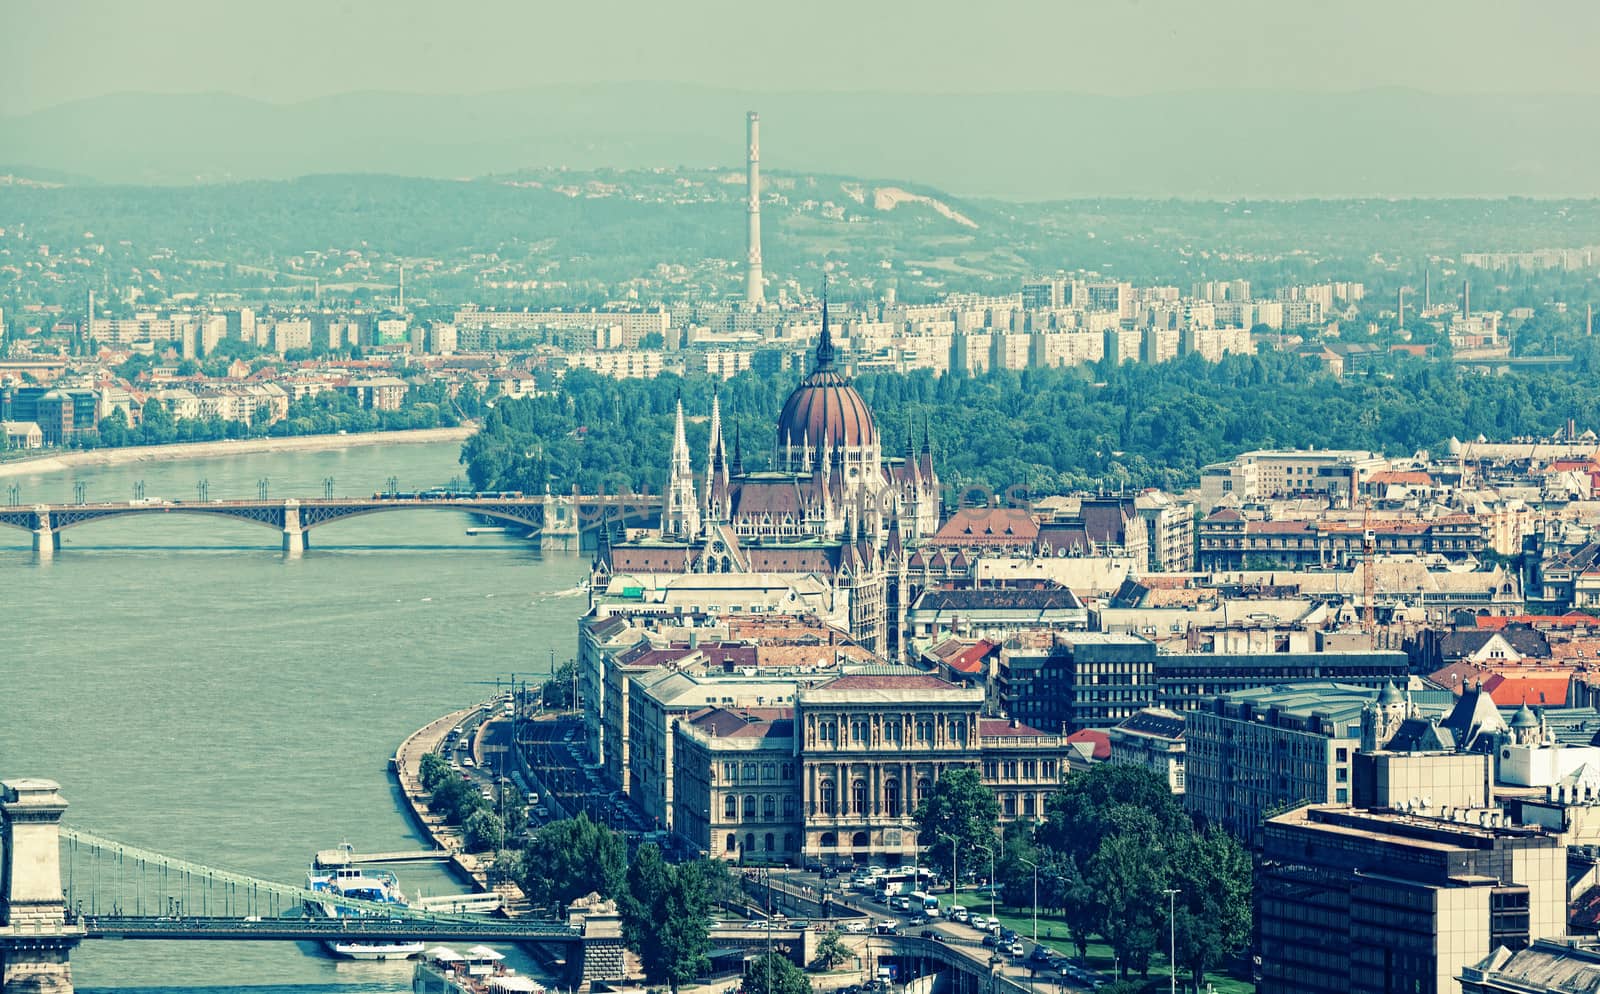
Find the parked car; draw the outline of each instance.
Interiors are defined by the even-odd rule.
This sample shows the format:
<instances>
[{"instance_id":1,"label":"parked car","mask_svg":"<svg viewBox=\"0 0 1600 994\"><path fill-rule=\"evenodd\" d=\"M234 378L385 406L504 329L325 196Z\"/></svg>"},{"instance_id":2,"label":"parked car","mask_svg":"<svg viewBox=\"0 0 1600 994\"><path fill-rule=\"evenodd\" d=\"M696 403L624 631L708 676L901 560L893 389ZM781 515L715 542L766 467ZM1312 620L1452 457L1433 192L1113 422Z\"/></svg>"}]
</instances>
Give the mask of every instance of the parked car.
<instances>
[{"instance_id":1,"label":"parked car","mask_svg":"<svg viewBox=\"0 0 1600 994\"><path fill-rule=\"evenodd\" d=\"M1015 941L1011 943L1008 951L1010 956L1014 958L1022 958L1025 953L1024 945L1019 941Z\"/></svg>"}]
</instances>

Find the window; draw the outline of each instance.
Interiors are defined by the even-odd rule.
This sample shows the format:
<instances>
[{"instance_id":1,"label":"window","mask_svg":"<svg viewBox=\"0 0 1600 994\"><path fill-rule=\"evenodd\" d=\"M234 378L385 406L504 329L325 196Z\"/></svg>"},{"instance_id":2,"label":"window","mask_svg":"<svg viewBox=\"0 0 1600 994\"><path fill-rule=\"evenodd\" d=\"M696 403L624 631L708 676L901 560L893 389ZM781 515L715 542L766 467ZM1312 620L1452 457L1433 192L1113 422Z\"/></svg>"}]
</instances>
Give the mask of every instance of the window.
<instances>
[{"instance_id":1,"label":"window","mask_svg":"<svg viewBox=\"0 0 1600 994\"><path fill-rule=\"evenodd\" d=\"M754 795L746 795L744 799L744 817L748 820L752 820L756 818L757 814L756 799Z\"/></svg>"},{"instance_id":2,"label":"window","mask_svg":"<svg viewBox=\"0 0 1600 994\"><path fill-rule=\"evenodd\" d=\"M820 805L823 814L832 815L836 813L836 788L833 780L824 780L819 789Z\"/></svg>"},{"instance_id":3,"label":"window","mask_svg":"<svg viewBox=\"0 0 1600 994\"><path fill-rule=\"evenodd\" d=\"M854 780L851 787L851 813L862 814L866 809L867 790L865 780Z\"/></svg>"},{"instance_id":4,"label":"window","mask_svg":"<svg viewBox=\"0 0 1600 994\"><path fill-rule=\"evenodd\" d=\"M850 726L851 730L851 741L856 744L865 744L868 739L868 724L864 721L853 721Z\"/></svg>"},{"instance_id":5,"label":"window","mask_svg":"<svg viewBox=\"0 0 1600 994\"><path fill-rule=\"evenodd\" d=\"M764 851L769 852L773 851L775 838L774 833L769 832L764 835Z\"/></svg>"},{"instance_id":6,"label":"window","mask_svg":"<svg viewBox=\"0 0 1600 994\"><path fill-rule=\"evenodd\" d=\"M785 819L793 819L797 814L797 803L795 797L791 795L786 795L783 800L783 810ZM793 847L786 842L786 848L791 848Z\"/></svg>"},{"instance_id":7,"label":"window","mask_svg":"<svg viewBox=\"0 0 1600 994\"><path fill-rule=\"evenodd\" d=\"M1348 789L1342 787L1336 789L1336 803L1348 803Z\"/></svg>"},{"instance_id":8,"label":"window","mask_svg":"<svg viewBox=\"0 0 1600 994\"><path fill-rule=\"evenodd\" d=\"M891 779L885 782L884 790L886 814L890 817L900 817L900 787L897 779Z\"/></svg>"},{"instance_id":9,"label":"window","mask_svg":"<svg viewBox=\"0 0 1600 994\"><path fill-rule=\"evenodd\" d=\"M926 778L920 778L916 784L916 801L919 806L927 801L928 797L931 792L932 785L930 780Z\"/></svg>"},{"instance_id":10,"label":"window","mask_svg":"<svg viewBox=\"0 0 1600 994\"><path fill-rule=\"evenodd\" d=\"M883 728L885 742L894 745L899 745L901 741L901 725L899 721L895 720L885 721Z\"/></svg>"},{"instance_id":11,"label":"window","mask_svg":"<svg viewBox=\"0 0 1600 994\"><path fill-rule=\"evenodd\" d=\"M1008 793L1003 796L1002 801L1002 809L1005 816L1010 817L1014 817L1016 813L1016 799L1014 795Z\"/></svg>"},{"instance_id":12,"label":"window","mask_svg":"<svg viewBox=\"0 0 1600 994\"><path fill-rule=\"evenodd\" d=\"M793 780L793 767L791 763L786 762L781 765L781 778L785 781Z\"/></svg>"},{"instance_id":13,"label":"window","mask_svg":"<svg viewBox=\"0 0 1600 994\"><path fill-rule=\"evenodd\" d=\"M724 818L731 821L737 818L737 798L730 794L725 796L724 805Z\"/></svg>"},{"instance_id":14,"label":"window","mask_svg":"<svg viewBox=\"0 0 1600 994\"><path fill-rule=\"evenodd\" d=\"M774 763L770 762L765 762L761 764L761 777L764 782L768 782L773 781L776 767Z\"/></svg>"},{"instance_id":15,"label":"window","mask_svg":"<svg viewBox=\"0 0 1600 994\"><path fill-rule=\"evenodd\" d=\"M722 774L724 782L735 782L737 765L731 761L725 761L722 765Z\"/></svg>"},{"instance_id":16,"label":"window","mask_svg":"<svg viewBox=\"0 0 1600 994\"><path fill-rule=\"evenodd\" d=\"M732 852L737 851L737 841L736 837L733 833L729 833L726 837L725 842L725 851Z\"/></svg>"},{"instance_id":17,"label":"window","mask_svg":"<svg viewBox=\"0 0 1600 994\"><path fill-rule=\"evenodd\" d=\"M755 763L746 761L743 765L743 782L749 783L757 781L757 767Z\"/></svg>"},{"instance_id":18,"label":"window","mask_svg":"<svg viewBox=\"0 0 1600 994\"><path fill-rule=\"evenodd\" d=\"M1032 817L1036 815L1035 804L1035 795L1029 793L1022 796L1022 812L1025 817Z\"/></svg>"},{"instance_id":19,"label":"window","mask_svg":"<svg viewBox=\"0 0 1600 994\"><path fill-rule=\"evenodd\" d=\"M769 820L776 817L776 799L775 795L769 794L763 796L763 817Z\"/></svg>"}]
</instances>

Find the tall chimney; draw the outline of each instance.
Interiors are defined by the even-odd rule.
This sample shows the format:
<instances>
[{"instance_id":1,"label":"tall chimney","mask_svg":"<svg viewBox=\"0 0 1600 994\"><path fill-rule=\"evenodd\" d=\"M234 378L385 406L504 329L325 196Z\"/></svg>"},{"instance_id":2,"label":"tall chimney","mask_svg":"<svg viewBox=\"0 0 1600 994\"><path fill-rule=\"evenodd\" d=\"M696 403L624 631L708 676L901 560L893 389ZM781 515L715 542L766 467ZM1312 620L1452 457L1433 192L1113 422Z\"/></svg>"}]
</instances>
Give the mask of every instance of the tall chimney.
<instances>
[{"instance_id":1,"label":"tall chimney","mask_svg":"<svg viewBox=\"0 0 1600 994\"><path fill-rule=\"evenodd\" d=\"M399 267L398 309L400 313L405 313L405 266L402 262Z\"/></svg>"},{"instance_id":2,"label":"tall chimney","mask_svg":"<svg viewBox=\"0 0 1600 994\"><path fill-rule=\"evenodd\" d=\"M1405 289L1402 285L1397 292L1397 302L1398 328L1403 331L1405 327Z\"/></svg>"},{"instance_id":3,"label":"tall chimney","mask_svg":"<svg viewBox=\"0 0 1600 994\"><path fill-rule=\"evenodd\" d=\"M1425 313L1431 309L1431 268L1425 268L1424 310Z\"/></svg>"},{"instance_id":4,"label":"tall chimney","mask_svg":"<svg viewBox=\"0 0 1600 994\"><path fill-rule=\"evenodd\" d=\"M1462 299L1462 317L1465 319L1471 317L1470 302L1470 280L1463 280Z\"/></svg>"},{"instance_id":5,"label":"tall chimney","mask_svg":"<svg viewBox=\"0 0 1600 994\"><path fill-rule=\"evenodd\" d=\"M759 141L759 114L751 110L747 115L747 270L745 299L747 304L756 305L763 303L764 297L761 252L760 208Z\"/></svg>"},{"instance_id":6,"label":"tall chimney","mask_svg":"<svg viewBox=\"0 0 1600 994\"><path fill-rule=\"evenodd\" d=\"M1592 303L1587 306L1586 313L1586 323L1585 330L1586 336L1592 336L1593 332L1593 305Z\"/></svg>"}]
</instances>

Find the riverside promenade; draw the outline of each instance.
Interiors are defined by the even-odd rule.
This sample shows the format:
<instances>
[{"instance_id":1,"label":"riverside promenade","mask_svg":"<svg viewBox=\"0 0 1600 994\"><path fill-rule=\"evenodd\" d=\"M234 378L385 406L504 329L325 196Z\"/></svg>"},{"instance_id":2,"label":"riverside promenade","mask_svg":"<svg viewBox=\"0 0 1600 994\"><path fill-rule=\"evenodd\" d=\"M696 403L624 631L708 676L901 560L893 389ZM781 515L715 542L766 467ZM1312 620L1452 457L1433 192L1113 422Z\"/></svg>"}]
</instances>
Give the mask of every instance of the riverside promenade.
<instances>
[{"instance_id":1,"label":"riverside promenade","mask_svg":"<svg viewBox=\"0 0 1600 994\"><path fill-rule=\"evenodd\" d=\"M448 861L473 882L479 892L495 891L500 894L508 913L515 914L527 908L526 897L515 883L505 882L491 888L488 878L488 871L493 862L493 854L468 853L460 827L445 824L443 818L428 809L430 795L420 783L420 764L424 755L438 752L446 737L476 715L487 712L488 704L451 712L429 723L407 737L397 749L390 762L390 768L405 799L414 823L430 838L435 848L447 854Z\"/></svg>"}]
</instances>

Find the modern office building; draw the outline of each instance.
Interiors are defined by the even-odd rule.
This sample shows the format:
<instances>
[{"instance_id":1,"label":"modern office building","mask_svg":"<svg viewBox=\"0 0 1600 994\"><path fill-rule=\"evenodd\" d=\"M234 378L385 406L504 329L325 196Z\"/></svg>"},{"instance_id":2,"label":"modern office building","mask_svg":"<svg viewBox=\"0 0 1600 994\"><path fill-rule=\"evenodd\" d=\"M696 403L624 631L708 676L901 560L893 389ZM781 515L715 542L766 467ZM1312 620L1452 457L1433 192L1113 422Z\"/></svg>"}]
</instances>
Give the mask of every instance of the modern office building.
<instances>
[{"instance_id":1,"label":"modern office building","mask_svg":"<svg viewBox=\"0 0 1600 994\"><path fill-rule=\"evenodd\" d=\"M1336 807L1298 807L1268 820L1256 876L1257 920L1262 994L1453 994L1464 967L1482 962L1495 948L1520 949L1537 940L1566 934L1566 851L1556 838L1541 830Z\"/></svg>"}]
</instances>

